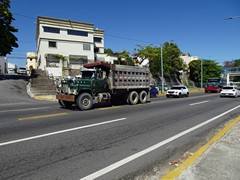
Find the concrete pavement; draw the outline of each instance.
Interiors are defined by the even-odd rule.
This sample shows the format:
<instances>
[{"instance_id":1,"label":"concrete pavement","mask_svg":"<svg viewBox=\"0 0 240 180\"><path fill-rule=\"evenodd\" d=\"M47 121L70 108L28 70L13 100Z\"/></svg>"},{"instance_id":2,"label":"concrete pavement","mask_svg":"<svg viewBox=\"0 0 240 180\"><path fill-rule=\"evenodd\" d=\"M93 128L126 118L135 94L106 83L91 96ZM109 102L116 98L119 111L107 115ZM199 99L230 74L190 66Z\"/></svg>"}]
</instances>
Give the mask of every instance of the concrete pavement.
<instances>
[{"instance_id":1,"label":"concrete pavement","mask_svg":"<svg viewBox=\"0 0 240 180\"><path fill-rule=\"evenodd\" d=\"M225 179L234 180L240 180L240 116L239 116L227 125L211 139L208 143L203 146L191 156L176 168L161 178L161 179L166 180L170 179L183 180L227 180Z\"/></svg>"}]
</instances>

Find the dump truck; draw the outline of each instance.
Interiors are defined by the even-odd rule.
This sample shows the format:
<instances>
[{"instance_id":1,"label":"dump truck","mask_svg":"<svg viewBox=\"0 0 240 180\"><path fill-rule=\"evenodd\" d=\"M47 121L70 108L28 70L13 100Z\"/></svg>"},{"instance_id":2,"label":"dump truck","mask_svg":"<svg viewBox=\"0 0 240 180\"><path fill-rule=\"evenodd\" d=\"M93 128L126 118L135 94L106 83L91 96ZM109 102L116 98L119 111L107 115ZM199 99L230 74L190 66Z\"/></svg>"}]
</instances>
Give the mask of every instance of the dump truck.
<instances>
[{"instance_id":1,"label":"dump truck","mask_svg":"<svg viewBox=\"0 0 240 180\"><path fill-rule=\"evenodd\" d=\"M82 66L84 67L81 71L80 77L75 77L72 79L68 79L62 80L60 84L57 89L56 99L58 100L60 105L64 108L69 108L75 104L80 110L87 110L92 109L95 103L108 102L114 104L122 102L134 105L138 103L146 103L149 101L150 75L149 69L144 67L123 65L111 64L104 62L99 61L85 64Z\"/></svg>"}]
</instances>

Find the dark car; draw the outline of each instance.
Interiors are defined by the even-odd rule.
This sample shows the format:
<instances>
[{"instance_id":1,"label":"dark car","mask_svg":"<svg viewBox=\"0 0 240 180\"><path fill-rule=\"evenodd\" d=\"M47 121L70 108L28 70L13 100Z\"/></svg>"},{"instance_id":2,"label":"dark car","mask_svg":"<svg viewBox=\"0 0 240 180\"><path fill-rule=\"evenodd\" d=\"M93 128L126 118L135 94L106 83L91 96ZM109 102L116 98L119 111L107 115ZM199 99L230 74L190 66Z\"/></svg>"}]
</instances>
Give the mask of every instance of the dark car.
<instances>
[{"instance_id":1,"label":"dark car","mask_svg":"<svg viewBox=\"0 0 240 180\"><path fill-rule=\"evenodd\" d=\"M156 98L158 94L159 93L157 88L153 85L150 85L150 97L155 97Z\"/></svg>"}]
</instances>

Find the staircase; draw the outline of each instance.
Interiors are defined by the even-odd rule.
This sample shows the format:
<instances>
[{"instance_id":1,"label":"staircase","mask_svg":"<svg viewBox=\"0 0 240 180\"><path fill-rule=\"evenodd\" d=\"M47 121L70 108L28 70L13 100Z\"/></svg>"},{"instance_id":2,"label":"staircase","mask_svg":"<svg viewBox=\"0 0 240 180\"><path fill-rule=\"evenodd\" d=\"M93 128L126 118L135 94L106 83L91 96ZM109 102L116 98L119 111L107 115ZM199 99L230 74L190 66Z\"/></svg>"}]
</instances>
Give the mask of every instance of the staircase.
<instances>
[{"instance_id":1,"label":"staircase","mask_svg":"<svg viewBox=\"0 0 240 180\"><path fill-rule=\"evenodd\" d=\"M44 71L39 69L34 69L33 72L31 76L30 83L30 92L35 96L42 96L55 95L56 93L56 85L54 84L54 80L49 79L49 78L45 73Z\"/></svg>"}]
</instances>

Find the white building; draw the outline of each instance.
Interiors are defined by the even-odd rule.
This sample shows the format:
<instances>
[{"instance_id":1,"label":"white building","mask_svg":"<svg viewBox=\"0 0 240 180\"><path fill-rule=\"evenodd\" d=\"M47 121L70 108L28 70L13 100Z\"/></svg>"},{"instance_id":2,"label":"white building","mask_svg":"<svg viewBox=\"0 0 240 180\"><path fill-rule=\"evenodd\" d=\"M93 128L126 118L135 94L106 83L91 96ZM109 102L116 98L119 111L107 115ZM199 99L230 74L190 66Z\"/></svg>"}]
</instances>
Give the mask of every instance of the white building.
<instances>
[{"instance_id":1,"label":"white building","mask_svg":"<svg viewBox=\"0 0 240 180\"><path fill-rule=\"evenodd\" d=\"M8 61L7 63L7 58L3 56L0 56L0 74L4 74L7 73L7 70L8 66L7 68Z\"/></svg>"},{"instance_id":2,"label":"white building","mask_svg":"<svg viewBox=\"0 0 240 180\"><path fill-rule=\"evenodd\" d=\"M188 67L190 62L194 60L198 60L199 59L198 56L192 56L188 53L184 53L179 57L183 59L183 61L187 66Z\"/></svg>"},{"instance_id":3,"label":"white building","mask_svg":"<svg viewBox=\"0 0 240 180\"><path fill-rule=\"evenodd\" d=\"M30 74L32 69L37 69L38 64L37 61L37 53L35 52L27 52L27 66L26 64L27 73Z\"/></svg>"},{"instance_id":4,"label":"white building","mask_svg":"<svg viewBox=\"0 0 240 180\"><path fill-rule=\"evenodd\" d=\"M8 74L12 74L17 73L17 70L18 68L16 64L10 63L8 61Z\"/></svg>"},{"instance_id":5,"label":"white building","mask_svg":"<svg viewBox=\"0 0 240 180\"><path fill-rule=\"evenodd\" d=\"M68 75L65 73L70 71L69 70L77 72L81 69L83 64L89 62L100 60L105 61L104 46L104 31L98 29L94 29L94 25L89 23L78 22L70 20L66 20L44 17L38 17L36 34L37 48L37 58L38 68L46 71L54 76L61 76Z\"/></svg>"}]
</instances>

